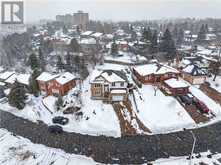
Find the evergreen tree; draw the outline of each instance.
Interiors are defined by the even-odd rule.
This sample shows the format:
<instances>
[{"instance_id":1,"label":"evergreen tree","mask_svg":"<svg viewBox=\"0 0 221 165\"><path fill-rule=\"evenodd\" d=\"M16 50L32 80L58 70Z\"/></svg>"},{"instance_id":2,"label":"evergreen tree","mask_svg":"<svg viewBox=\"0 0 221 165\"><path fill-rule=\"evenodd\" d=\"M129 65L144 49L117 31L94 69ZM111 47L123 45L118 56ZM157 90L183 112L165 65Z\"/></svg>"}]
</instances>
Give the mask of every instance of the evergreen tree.
<instances>
[{"instance_id":1,"label":"evergreen tree","mask_svg":"<svg viewBox=\"0 0 221 165\"><path fill-rule=\"evenodd\" d=\"M77 26L76 30L78 35L82 34L81 33L81 30L79 26Z\"/></svg>"},{"instance_id":2,"label":"evergreen tree","mask_svg":"<svg viewBox=\"0 0 221 165\"><path fill-rule=\"evenodd\" d=\"M39 50L39 57L40 67L43 72L45 70L45 66L46 64L44 56L42 51L40 47Z\"/></svg>"},{"instance_id":3,"label":"evergreen tree","mask_svg":"<svg viewBox=\"0 0 221 165\"><path fill-rule=\"evenodd\" d=\"M30 89L32 94L37 97L39 94L39 88L38 84L36 80L39 75L40 75L40 71L37 69L35 69L32 74L30 80Z\"/></svg>"},{"instance_id":4,"label":"evergreen tree","mask_svg":"<svg viewBox=\"0 0 221 165\"><path fill-rule=\"evenodd\" d=\"M55 104L56 104L57 111L59 111L63 105L63 101L62 96L61 97L59 94L58 99Z\"/></svg>"},{"instance_id":5,"label":"evergreen tree","mask_svg":"<svg viewBox=\"0 0 221 165\"><path fill-rule=\"evenodd\" d=\"M36 56L33 52L29 57L29 62L32 70L34 70L38 68L39 66L39 64Z\"/></svg>"},{"instance_id":6,"label":"evergreen tree","mask_svg":"<svg viewBox=\"0 0 221 165\"><path fill-rule=\"evenodd\" d=\"M63 64L61 56L58 55L57 60L57 69L60 70L64 69L64 64Z\"/></svg>"},{"instance_id":7,"label":"evergreen tree","mask_svg":"<svg viewBox=\"0 0 221 165\"><path fill-rule=\"evenodd\" d=\"M177 24L173 30L173 36L175 40L177 40L179 33L177 26Z\"/></svg>"},{"instance_id":8,"label":"evergreen tree","mask_svg":"<svg viewBox=\"0 0 221 165\"><path fill-rule=\"evenodd\" d=\"M69 46L69 50L72 52L80 52L80 46L76 39L74 37L71 41L71 42Z\"/></svg>"},{"instance_id":9,"label":"evergreen tree","mask_svg":"<svg viewBox=\"0 0 221 165\"><path fill-rule=\"evenodd\" d=\"M74 61L74 67L75 65L74 70L75 72L79 72L80 68L80 57L78 56L74 56L73 63Z\"/></svg>"},{"instance_id":10,"label":"evergreen tree","mask_svg":"<svg viewBox=\"0 0 221 165\"><path fill-rule=\"evenodd\" d=\"M70 72L72 71L71 60L71 56L69 51L68 50L66 57L66 70Z\"/></svg>"},{"instance_id":11,"label":"evergreen tree","mask_svg":"<svg viewBox=\"0 0 221 165\"><path fill-rule=\"evenodd\" d=\"M205 33L209 33L209 31L208 24L206 24L204 28L205 28Z\"/></svg>"},{"instance_id":12,"label":"evergreen tree","mask_svg":"<svg viewBox=\"0 0 221 165\"><path fill-rule=\"evenodd\" d=\"M156 53L158 49L158 34L156 30L155 30L153 34L151 39L150 52L152 53Z\"/></svg>"},{"instance_id":13,"label":"evergreen tree","mask_svg":"<svg viewBox=\"0 0 221 165\"><path fill-rule=\"evenodd\" d=\"M184 39L184 33L183 29L179 29L179 34L178 32L177 40L176 44L179 45L181 45L183 43Z\"/></svg>"},{"instance_id":14,"label":"evergreen tree","mask_svg":"<svg viewBox=\"0 0 221 165\"><path fill-rule=\"evenodd\" d=\"M9 104L14 107L18 108L20 110L24 108L25 107L26 93L24 87L16 81L13 86L9 94L8 101L9 99Z\"/></svg>"},{"instance_id":15,"label":"evergreen tree","mask_svg":"<svg viewBox=\"0 0 221 165\"><path fill-rule=\"evenodd\" d=\"M114 55L118 54L118 46L115 41L114 41L111 46L111 54Z\"/></svg>"},{"instance_id":16,"label":"evergreen tree","mask_svg":"<svg viewBox=\"0 0 221 165\"><path fill-rule=\"evenodd\" d=\"M198 34L198 36L197 40L200 42L204 41L206 36L206 30L204 25L203 23Z\"/></svg>"},{"instance_id":17,"label":"evergreen tree","mask_svg":"<svg viewBox=\"0 0 221 165\"><path fill-rule=\"evenodd\" d=\"M149 26L147 30L146 27L143 32L143 37L144 41L150 41L152 37L152 33L150 28Z\"/></svg>"},{"instance_id":18,"label":"evergreen tree","mask_svg":"<svg viewBox=\"0 0 221 165\"><path fill-rule=\"evenodd\" d=\"M166 29L166 30L162 38L161 44L160 45L160 49L162 52L166 52L167 54L167 58L173 58L175 56L176 52L175 44L173 40L170 32L169 29Z\"/></svg>"},{"instance_id":19,"label":"evergreen tree","mask_svg":"<svg viewBox=\"0 0 221 165\"><path fill-rule=\"evenodd\" d=\"M66 26L63 26L62 31L65 35L66 34L68 33L68 30Z\"/></svg>"}]
</instances>

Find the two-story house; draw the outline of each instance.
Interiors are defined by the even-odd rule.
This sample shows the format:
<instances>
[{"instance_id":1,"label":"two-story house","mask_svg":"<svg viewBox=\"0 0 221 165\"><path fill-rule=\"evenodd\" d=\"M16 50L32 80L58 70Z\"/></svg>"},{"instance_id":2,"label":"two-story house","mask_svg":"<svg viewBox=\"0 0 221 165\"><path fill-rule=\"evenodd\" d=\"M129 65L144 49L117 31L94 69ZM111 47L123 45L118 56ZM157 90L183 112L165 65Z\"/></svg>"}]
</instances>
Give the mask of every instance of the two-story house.
<instances>
[{"instance_id":1,"label":"two-story house","mask_svg":"<svg viewBox=\"0 0 221 165\"><path fill-rule=\"evenodd\" d=\"M184 79L192 84L196 84L194 85L199 84L197 85L202 84L206 81L207 74L206 76L206 74L203 70L196 65L194 64L189 64L191 65L187 65L184 69L183 67L182 74L183 79Z\"/></svg>"},{"instance_id":2,"label":"two-story house","mask_svg":"<svg viewBox=\"0 0 221 165\"><path fill-rule=\"evenodd\" d=\"M118 101L122 101L127 100L128 96L128 83L126 75L123 72L119 71L109 70L106 70L99 72L96 76L92 78L90 82L91 86L91 98L94 99L100 99L100 100L113 102ZM93 71L96 72L98 71Z\"/></svg>"},{"instance_id":3,"label":"two-story house","mask_svg":"<svg viewBox=\"0 0 221 165\"><path fill-rule=\"evenodd\" d=\"M45 72L44 72L35 80L37 80L39 87L40 90L42 94L47 96L48 95L59 95L63 96L64 95L70 90L74 87L76 86L76 77L72 74L68 72L62 73L64 74L53 75L49 73Z\"/></svg>"}]
</instances>

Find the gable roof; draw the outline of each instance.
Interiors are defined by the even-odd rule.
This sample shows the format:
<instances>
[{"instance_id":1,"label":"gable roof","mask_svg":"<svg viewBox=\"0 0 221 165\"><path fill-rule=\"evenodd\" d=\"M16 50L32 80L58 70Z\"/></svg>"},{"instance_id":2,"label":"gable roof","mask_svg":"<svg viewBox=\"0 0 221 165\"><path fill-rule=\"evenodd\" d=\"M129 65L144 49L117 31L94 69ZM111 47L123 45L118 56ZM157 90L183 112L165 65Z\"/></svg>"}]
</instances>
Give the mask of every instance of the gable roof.
<instances>
[{"instance_id":1,"label":"gable roof","mask_svg":"<svg viewBox=\"0 0 221 165\"><path fill-rule=\"evenodd\" d=\"M72 74L69 72L65 72L65 73L61 75L57 78L55 79L59 84L63 85L75 79L76 77Z\"/></svg>"},{"instance_id":2,"label":"gable roof","mask_svg":"<svg viewBox=\"0 0 221 165\"><path fill-rule=\"evenodd\" d=\"M38 76L36 80L41 81L42 81L46 82L51 80L59 76L60 75L54 75L47 72L44 72L42 73Z\"/></svg>"},{"instance_id":3,"label":"gable roof","mask_svg":"<svg viewBox=\"0 0 221 165\"><path fill-rule=\"evenodd\" d=\"M192 64L188 65L182 70L182 71L186 73L191 74L193 76L199 76L206 75L206 73L200 68L196 65Z\"/></svg>"},{"instance_id":4,"label":"gable roof","mask_svg":"<svg viewBox=\"0 0 221 165\"><path fill-rule=\"evenodd\" d=\"M127 77L126 76L122 71L109 70L105 70L101 72L98 71L94 73L98 74L92 78L94 79L91 79L91 83L93 81L97 81L95 80L101 77L107 81L111 83L114 82L125 82L127 81Z\"/></svg>"},{"instance_id":5,"label":"gable roof","mask_svg":"<svg viewBox=\"0 0 221 165\"><path fill-rule=\"evenodd\" d=\"M14 74L16 73L13 71L7 71L0 74L0 79L5 80L7 79Z\"/></svg>"},{"instance_id":6,"label":"gable roof","mask_svg":"<svg viewBox=\"0 0 221 165\"><path fill-rule=\"evenodd\" d=\"M152 74L159 74L172 73L170 72L175 73L179 73L179 71L174 68L173 68L169 66L157 63L154 63L150 64L142 65L134 67L134 70L140 74L140 75L144 76Z\"/></svg>"}]
</instances>

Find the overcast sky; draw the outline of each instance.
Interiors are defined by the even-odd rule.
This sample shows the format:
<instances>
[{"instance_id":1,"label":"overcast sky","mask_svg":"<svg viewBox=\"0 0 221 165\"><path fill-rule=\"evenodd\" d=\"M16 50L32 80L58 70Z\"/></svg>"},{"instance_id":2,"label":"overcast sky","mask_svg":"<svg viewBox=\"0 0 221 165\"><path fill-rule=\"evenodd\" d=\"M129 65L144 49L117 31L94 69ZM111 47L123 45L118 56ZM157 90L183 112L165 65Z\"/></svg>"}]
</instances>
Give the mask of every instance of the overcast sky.
<instances>
[{"instance_id":1,"label":"overcast sky","mask_svg":"<svg viewBox=\"0 0 221 165\"><path fill-rule=\"evenodd\" d=\"M46 18L55 19L55 14L63 14L76 12L78 10L82 10L89 13L91 19L96 20L111 20L115 21L124 20L137 20L156 19L167 18L190 17L202 18L209 17L217 17L221 18L221 0L25 0L25 17L27 22L31 22L36 21L40 19Z\"/></svg>"}]
</instances>

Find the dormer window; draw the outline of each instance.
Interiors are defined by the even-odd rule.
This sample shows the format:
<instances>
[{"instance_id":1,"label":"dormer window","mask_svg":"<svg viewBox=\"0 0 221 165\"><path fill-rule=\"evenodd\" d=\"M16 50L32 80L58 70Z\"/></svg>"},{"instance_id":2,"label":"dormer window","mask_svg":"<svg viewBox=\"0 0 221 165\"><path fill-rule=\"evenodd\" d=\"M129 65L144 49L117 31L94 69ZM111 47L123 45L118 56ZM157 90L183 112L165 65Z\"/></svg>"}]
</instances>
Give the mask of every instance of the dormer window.
<instances>
[{"instance_id":1,"label":"dormer window","mask_svg":"<svg viewBox=\"0 0 221 165\"><path fill-rule=\"evenodd\" d=\"M120 85L122 87L124 87L124 82L121 82Z\"/></svg>"},{"instance_id":2,"label":"dormer window","mask_svg":"<svg viewBox=\"0 0 221 165\"><path fill-rule=\"evenodd\" d=\"M112 82L112 86L115 86L115 82Z\"/></svg>"}]
</instances>

